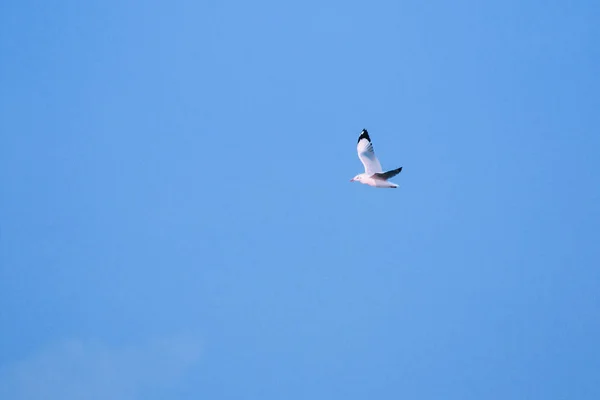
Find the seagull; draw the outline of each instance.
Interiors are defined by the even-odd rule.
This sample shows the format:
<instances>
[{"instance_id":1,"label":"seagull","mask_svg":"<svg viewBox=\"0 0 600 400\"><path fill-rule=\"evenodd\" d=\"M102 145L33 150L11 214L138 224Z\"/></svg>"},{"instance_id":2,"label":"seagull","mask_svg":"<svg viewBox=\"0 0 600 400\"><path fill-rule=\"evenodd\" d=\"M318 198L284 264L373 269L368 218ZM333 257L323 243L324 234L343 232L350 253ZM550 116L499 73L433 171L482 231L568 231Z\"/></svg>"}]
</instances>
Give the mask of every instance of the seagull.
<instances>
[{"instance_id":1,"label":"seagull","mask_svg":"<svg viewBox=\"0 0 600 400\"><path fill-rule=\"evenodd\" d=\"M399 186L392 182L388 181L388 179L394 177L402 171L402 167L385 172L383 172L380 162L375 155L372 143L367 130L363 129L358 139L357 148L358 156L365 168L365 172L357 175L349 181L357 181L363 184L378 188L396 188Z\"/></svg>"}]
</instances>

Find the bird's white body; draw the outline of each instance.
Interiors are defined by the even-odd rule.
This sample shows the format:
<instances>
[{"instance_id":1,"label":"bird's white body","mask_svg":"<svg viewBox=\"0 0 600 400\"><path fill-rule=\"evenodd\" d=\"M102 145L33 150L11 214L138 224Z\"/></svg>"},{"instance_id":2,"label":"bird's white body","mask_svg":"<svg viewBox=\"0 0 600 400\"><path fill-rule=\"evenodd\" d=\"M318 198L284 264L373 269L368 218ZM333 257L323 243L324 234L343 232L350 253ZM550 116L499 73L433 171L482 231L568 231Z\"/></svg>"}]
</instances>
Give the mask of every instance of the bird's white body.
<instances>
[{"instance_id":1,"label":"bird's white body","mask_svg":"<svg viewBox=\"0 0 600 400\"><path fill-rule=\"evenodd\" d=\"M368 174L363 173L356 176L352 181L357 181L363 184L378 188L397 188L398 185L390 181L372 178L367 175Z\"/></svg>"},{"instance_id":2,"label":"bird's white body","mask_svg":"<svg viewBox=\"0 0 600 400\"><path fill-rule=\"evenodd\" d=\"M374 152L372 142L366 129L363 129L358 139L357 148L358 156L365 168L365 172L357 175L350 181L357 181L363 184L378 188L397 188L399 185L387 180L402 171L402 167L394 170L383 172L381 165Z\"/></svg>"}]
</instances>

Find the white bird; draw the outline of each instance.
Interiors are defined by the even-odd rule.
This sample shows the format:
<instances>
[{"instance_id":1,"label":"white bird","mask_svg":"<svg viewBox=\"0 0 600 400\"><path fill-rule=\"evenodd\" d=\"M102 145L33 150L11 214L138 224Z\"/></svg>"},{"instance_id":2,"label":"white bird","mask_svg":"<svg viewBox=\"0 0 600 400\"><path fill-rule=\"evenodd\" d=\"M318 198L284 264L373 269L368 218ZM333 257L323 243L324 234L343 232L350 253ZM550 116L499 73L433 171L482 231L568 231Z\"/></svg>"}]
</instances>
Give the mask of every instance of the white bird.
<instances>
[{"instance_id":1,"label":"white bird","mask_svg":"<svg viewBox=\"0 0 600 400\"><path fill-rule=\"evenodd\" d=\"M380 162L375 155L372 143L367 130L363 129L358 139L357 148L358 156L365 168L365 172L357 175L349 181L356 181L373 187L382 188L396 188L399 186L392 182L388 181L388 179L394 177L402 171L402 167L385 172L383 172Z\"/></svg>"}]
</instances>

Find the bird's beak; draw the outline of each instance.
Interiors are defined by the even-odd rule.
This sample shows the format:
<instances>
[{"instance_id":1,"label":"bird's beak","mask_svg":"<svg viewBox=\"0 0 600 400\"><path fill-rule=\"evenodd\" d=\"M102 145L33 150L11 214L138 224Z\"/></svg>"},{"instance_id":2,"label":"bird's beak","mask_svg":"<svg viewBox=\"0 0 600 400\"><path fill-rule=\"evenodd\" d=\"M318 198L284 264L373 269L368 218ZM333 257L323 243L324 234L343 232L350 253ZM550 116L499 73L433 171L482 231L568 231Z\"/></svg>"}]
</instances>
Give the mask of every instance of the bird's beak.
<instances>
[{"instance_id":1,"label":"bird's beak","mask_svg":"<svg viewBox=\"0 0 600 400\"><path fill-rule=\"evenodd\" d=\"M353 178L349 181L352 182L356 179Z\"/></svg>"}]
</instances>

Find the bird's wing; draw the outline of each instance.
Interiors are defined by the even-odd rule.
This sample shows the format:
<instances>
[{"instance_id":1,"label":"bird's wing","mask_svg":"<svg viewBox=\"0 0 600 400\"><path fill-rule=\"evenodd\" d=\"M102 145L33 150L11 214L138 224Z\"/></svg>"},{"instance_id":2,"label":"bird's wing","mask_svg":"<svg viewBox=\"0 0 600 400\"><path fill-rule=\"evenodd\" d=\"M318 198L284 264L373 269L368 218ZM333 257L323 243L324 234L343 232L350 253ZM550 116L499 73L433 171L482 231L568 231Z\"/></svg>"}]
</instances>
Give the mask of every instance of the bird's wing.
<instances>
[{"instance_id":1,"label":"bird's wing","mask_svg":"<svg viewBox=\"0 0 600 400\"><path fill-rule=\"evenodd\" d=\"M363 129L360 135L358 140L357 147L358 156L365 168L365 173L369 175L382 172L382 167L374 152L372 143L367 130Z\"/></svg>"},{"instance_id":2,"label":"bird's wing","mask_svg":"<svg viewBox=\"0 0 600 400\"><path fill-rule=\"evenodd\" d=\"M388 171L384 173L376 173L372 176L374 179L383 180L387 180L395 176L401 172L402 171L402 167L400 167L400 168Z\"/></svg>"}]
</instances>

